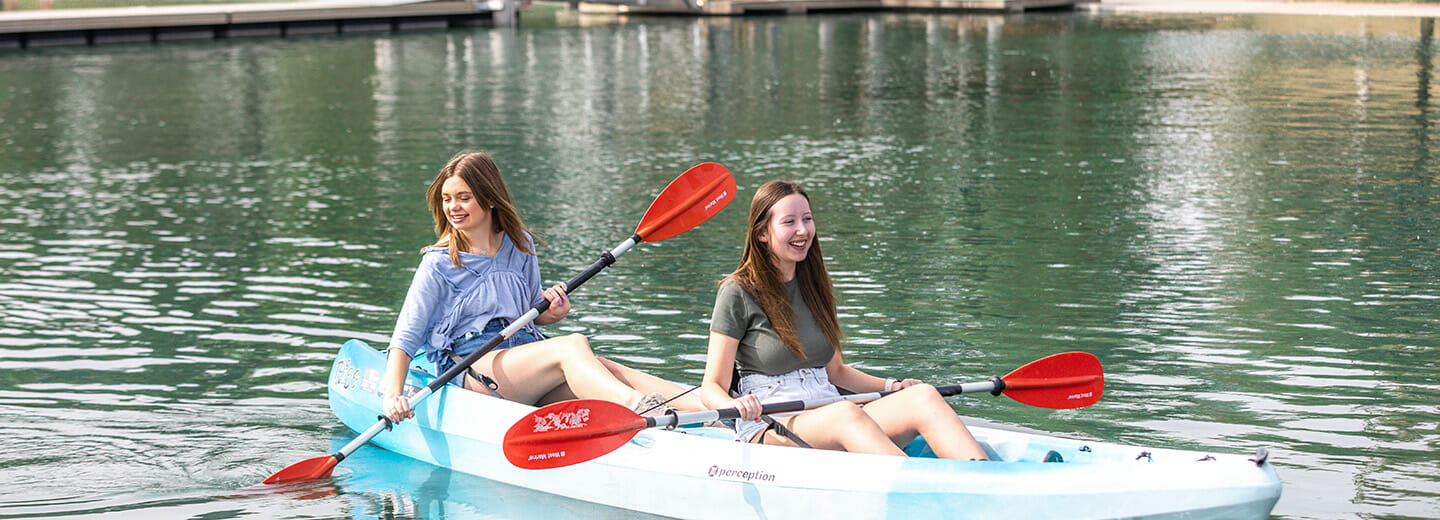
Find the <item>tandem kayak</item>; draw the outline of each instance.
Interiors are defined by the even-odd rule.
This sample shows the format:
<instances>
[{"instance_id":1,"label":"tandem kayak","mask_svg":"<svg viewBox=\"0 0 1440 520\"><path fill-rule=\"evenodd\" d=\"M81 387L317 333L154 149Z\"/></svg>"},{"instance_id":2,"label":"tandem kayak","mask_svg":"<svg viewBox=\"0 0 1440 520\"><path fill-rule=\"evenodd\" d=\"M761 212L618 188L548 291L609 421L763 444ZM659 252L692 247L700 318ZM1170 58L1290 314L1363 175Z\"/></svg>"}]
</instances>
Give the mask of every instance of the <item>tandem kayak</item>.
<instances>
[{"instance_id":1,"label":"tandem kayak","mask_svg":"<svg viewBox=\"0 0 1440 520\"><path fill-rule=\"evenodd\" d=\"M729 430L710 427L643 430L617 450L585 463L537 471L511 466L501 447L506 430L537 408L446 385L414 408L416 416L371 439L380 447L417 460L499 482L607 506L676 518L845 518L1162 519L1266 519L1280 497L1282 483L1263 453L1252 456L1120 445L971 426L972 433L991 456L992 461L958 461L933 458L921 438L907 448L908 458L737 443ZM336 416L352 430L363 431L375 422L381 406L379 387L386 363L385 354L356 339L342 345L329 378L329 402ZM422 388L434 378L422 355L418 356L405 385ZM1054 451L1064 462L1044 462Z\"/></svg>"}]
</instances>

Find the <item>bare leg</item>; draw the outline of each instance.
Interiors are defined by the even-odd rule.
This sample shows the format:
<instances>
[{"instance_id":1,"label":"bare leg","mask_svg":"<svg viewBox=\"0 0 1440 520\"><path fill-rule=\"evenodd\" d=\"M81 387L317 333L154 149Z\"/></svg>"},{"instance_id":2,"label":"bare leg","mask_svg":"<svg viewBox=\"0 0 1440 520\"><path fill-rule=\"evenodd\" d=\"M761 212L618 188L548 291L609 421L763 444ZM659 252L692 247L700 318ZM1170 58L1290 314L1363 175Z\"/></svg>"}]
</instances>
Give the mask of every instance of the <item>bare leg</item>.
<instances>
[{"instance_id":1,"label":"bare leg","mask_svg":"<svg viewBox=\"0 0 1440 520\"><path fill-rule=\"evenodd\" d=\"M600 358L601 363L619 380L643 394L655 392L660 394L666 399L672 399L667 404L672 408L683 411L699 411L707 409L701 401L697 392L683 393L688 389L648 373L628 367L614 361L604 358Z\"/></svg>"},{"instance_id":2,"label":"bare leg","mask_svg":"<svg viewBox=\"0 0 1440 520\"><path fill-rule=\"evenodd\" d=\"M568 383L562 383L537 401L534 406L543 406L559 402L576 399L578 398L570 389Z\"/></svg>"},{"instance_id":3,"label":"bare leg","mask_svg":"<svg viewBox=\"0 0 1440 520\"><path fill-rule=\"evenodd\" d=\"M946 401L932 386L923 384L910 387L865 405L863 409L897 446L904 446L913 441L917 434L924 437L939 458L970 460L987 460L987 455Z\"/></svg>"},{"instance_id":4,"label":"bare leg","mask_svg":"<svg viewBox=\"0 0 1440 520\"><path fill-rule=\"evenodd\" d=\"M782 423L813 447L822 449L841 450L849 452L904 456L903 452L870 417L855 404L848 402L836 402L798 415L779 419ZM773 432L766 432L761 440L766 444L788 446L796 446L793 442Z\"/></svg>"},{"instance_id":5,"label":"bare leg","mask_svg":"<svg viewBox=\"0 0 1440 520\"><path fill-rule=\"evenodd\" d=\"M600 362L618 380L642 394L659 393L666 399L673 399L666 404L680 411L700 411L706 409L698 396L698 392L684 393L687 389L648 373L628 367L617 362L601 357ZM568 384L562 384L543 397L535 404L542 405L578 398L571 390Z\"/></svg>"},{"instance_id":6,"label":"bare leg","mask_svg":"<svg viewBox=\"0 0 1440 520\"><path fill-rule=\"evenodd\" d=\"M562 385L567 385L570 392L579 397L605 400L632 407L643 395L615 378L592 352L584 335L572 334L527 344L487 354L474 365L476 369L494 379L507 399L528 404L536 403ZM467 385L479 386L467 380Z\"/></svg>"}]
</instances>

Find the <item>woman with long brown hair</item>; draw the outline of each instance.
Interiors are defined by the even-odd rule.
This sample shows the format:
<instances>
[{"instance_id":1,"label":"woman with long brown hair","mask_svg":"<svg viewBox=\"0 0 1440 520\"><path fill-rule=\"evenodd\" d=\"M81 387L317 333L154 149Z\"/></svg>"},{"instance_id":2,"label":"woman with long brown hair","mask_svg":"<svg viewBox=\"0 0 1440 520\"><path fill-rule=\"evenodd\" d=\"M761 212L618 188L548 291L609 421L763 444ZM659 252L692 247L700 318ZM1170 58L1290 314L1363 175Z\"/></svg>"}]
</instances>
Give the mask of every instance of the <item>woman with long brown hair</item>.
<instances>
[{"instance_id":1,"label":"woman with long brown hair","mask_svg":"<svg viewBox=\"0 0 1440 520\"><path fill-rule=\"evenodd\" d=\"M902 448L921 434L939 458L985 460L987 455L936 389L915 379L898 380L876 377L844 363L841 346L844 339L838 320L833 287L823 259L808 195L796 182L771 181L757 190L750 207L749 225L739 267L721 282L714 307L701 399L709 408L736 408L742 416L736 427L738 441L788 446L806 446L863 453L903 455ZM761 418L762 402L818 399L838 395L837 386L856 392L898 391L861 406L844 400L784 418ZM731 396L732 382L740 397Z\"/></svg>"},{"instance_id":2,"label":"woman with long brown hair","mask_svg":"<svg viewBox=\"0 0 1440 520\"><path fill-rule=\"evenodd\" d=\"M545 298L550 307L480 359L450 383L527 404L541 404L575 397L608 400L642 411L661 411L665 397L680 394L680 387L596 356L581 333L546 339L535 326L551 324L563 319L572 309L563 282L542 290L535 243L522 221L494 160L486 153L467 153L454 156L435 178L426 194L438 241L422 250L422 257L397 320L388 351L387 371L382 379L383 411L394 422L414 415L402 393L408 365L421 349L442 373L482 345ZM676 408L699 409L698 399L689 395L668 405Z\"/></svg>"}]
</instances>

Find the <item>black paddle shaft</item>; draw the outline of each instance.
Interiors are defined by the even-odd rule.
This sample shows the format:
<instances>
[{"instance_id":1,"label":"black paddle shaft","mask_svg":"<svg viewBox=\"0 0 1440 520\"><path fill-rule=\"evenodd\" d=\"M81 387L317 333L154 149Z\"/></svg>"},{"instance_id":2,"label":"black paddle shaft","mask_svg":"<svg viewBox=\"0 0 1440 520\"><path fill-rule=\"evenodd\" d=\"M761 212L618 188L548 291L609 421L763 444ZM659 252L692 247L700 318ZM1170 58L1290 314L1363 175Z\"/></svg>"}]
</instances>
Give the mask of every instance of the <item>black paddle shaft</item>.
<instances>
[{"instance_id":1,"label":"black paddle shaft","mask_svg":"<svg viewBox=\"0 0 1440 520\"><path fill-rule=\"evenodd\" d=\"M762 406L761 414L766 415L778 413L786 413L806 410L818 406L817 401L794 400L766 404ZM869 401L895 393L900 390L888 390L867 394L857 394L853 396L842 396L835 398L818 400L821 403L826 404L843 401ZM963 385L948 385L935 388L943 396L951 396L967 392ZM739 417L739 411L731 408L718 410L721 419L733 419Z\"/></svg>"},{"instance_id":2,"label":"black paddle shaft","mask_svg":"<svg viewBox=\"0 0 1440 520\"><path fill-rule=\"evenodd\" d=\"M804 411L828 404L844 401L859 402L869 402L894 393L901 390L890 390L869 393L844 395L836 397L808 400L795 400L763 404L760 414L766 415ZM661 426L673 428L681 425L720 420L739 419L741 414L734 407L696 412L687 412L673 416L645 417L646 428ZM981 383L958 384L935 387L940 396L951 396L969 393L994 392L997 387L1003 389L1003 382L997 377Z\"/></svg>"}]
</instances>

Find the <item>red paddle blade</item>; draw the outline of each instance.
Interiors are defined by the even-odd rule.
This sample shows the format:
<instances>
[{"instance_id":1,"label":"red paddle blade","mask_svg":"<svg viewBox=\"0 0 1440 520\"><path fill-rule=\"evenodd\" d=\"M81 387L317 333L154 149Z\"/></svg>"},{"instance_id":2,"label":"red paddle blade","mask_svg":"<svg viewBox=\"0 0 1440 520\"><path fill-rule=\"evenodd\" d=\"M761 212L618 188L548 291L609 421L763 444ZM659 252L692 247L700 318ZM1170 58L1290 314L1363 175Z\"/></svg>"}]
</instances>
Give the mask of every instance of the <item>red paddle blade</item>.
<instances>
[{"instance_id":1,"label":"red paddle blade","mask_svg":"<svg viewBox=\"0 0 1440 520\"><path fill-rule=\"evenodd\" d=\"M1013 371L1002 378L1005 384L1004 394L1017 401L1034 406L1059 409L1080 408L1097 403L1103 394L1104 384L1103 367L1094 355L1084 352L1066 352L1045 357L1027 364Z\"/></svg>"},{"instance_id":2,"label":"red paddle blade","mask_svg":"<svg viewBox=\"0 0 1440 520\"><path fill-rule=\"evenodd\" d=\"M708 162L694 166L672 181L652 203L637 227L636 233L645 241L659 241L682 233L709 219L736 197L737 183L726 167L716 163Z\"/></svg>"},{"instance_id":3,"label":"red paddle blade","mask_svg":"<svg viewBox=\"0 0 1440 520\"><path fill-rule=\"evenodd\" d=\"M527 469L544 469L566 466L590 460L615 450L622 446L647 425L646 420L629 409L611 402L598 400L570 400L546 406L520 419L505 434L502 446L505 456L515 466Z\"/></svg>"},{"instance_id":4,"label":"red paddle blade","mask_svg":"<svg viewBox=\"0 0 1440 520\"><path fill-rule=\"evenodd\" d=\"M266 484L281 484L309 480L314 480L328 478L339 461L334 455L326 455L307 459L291 465L270 476L261 483Z\"/></svg>"}]
</instances>

